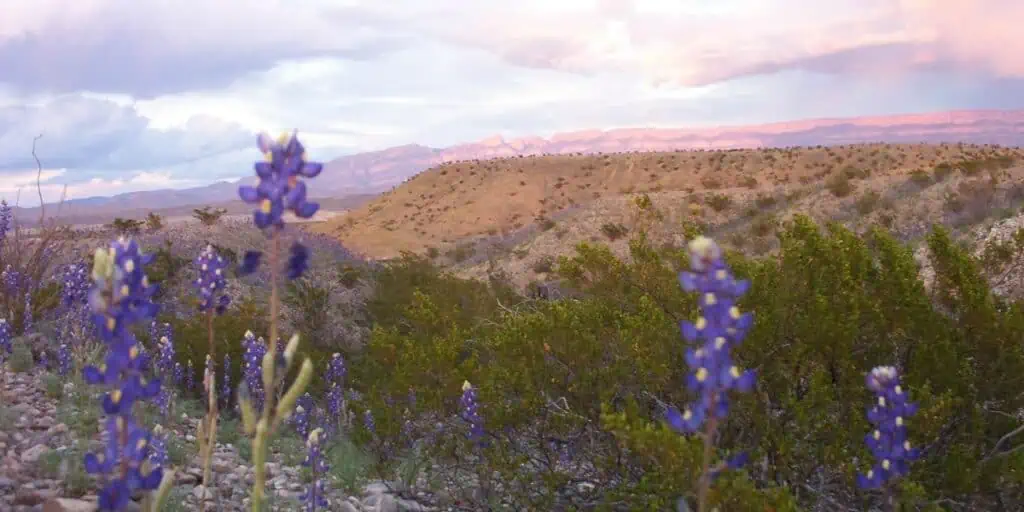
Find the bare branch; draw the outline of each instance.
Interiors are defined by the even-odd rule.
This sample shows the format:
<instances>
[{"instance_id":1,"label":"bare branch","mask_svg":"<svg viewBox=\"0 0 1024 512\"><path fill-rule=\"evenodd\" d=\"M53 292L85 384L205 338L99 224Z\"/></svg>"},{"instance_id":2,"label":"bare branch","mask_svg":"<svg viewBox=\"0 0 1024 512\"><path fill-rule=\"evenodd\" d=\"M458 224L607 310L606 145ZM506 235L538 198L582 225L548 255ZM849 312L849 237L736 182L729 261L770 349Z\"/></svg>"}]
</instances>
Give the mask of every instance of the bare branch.
<instances>
[{"instance_id":1,"label":"bare branch","mask_svg":"<svg viewBox=\"0 0 1024 512\"><path fill-rule=\"evenodd\" d=\"M32 149L31 153L37 165L37 190L40 202L40 218L39 222L40 230L43 226L45 217L45 209L42 192L41 191L41 176L42 168L41 163L36 153L36 149L37 141L43 137L42 132L33 138L32 145Z\"/></svg>"}]
</instances>

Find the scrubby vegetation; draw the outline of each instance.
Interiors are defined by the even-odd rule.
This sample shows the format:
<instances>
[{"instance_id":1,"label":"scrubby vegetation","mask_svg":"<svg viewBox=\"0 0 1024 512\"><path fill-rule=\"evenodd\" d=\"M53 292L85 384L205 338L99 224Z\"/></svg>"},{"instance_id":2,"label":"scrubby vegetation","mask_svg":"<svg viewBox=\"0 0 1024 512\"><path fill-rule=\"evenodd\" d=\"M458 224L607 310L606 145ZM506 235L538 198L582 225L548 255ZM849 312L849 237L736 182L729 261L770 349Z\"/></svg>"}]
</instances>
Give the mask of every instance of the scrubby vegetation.
<instances>
[{"instance_id":1,"label":"scrubby vegetation","mask_svg":"<svg viewBox=\"0 0 1024 512\"><path fill-rule=\"evenodd\" d=\"M463 510L662 510L673 508L732 511L797 510L1020 510L1024 505L1024 317L1022 304L993 294L984 270L1013 262L1019 236L974 256L941 227L924 237L934 278L926 286L911 248L880 225L858 234L836 223L820 225L803 215L784 221L758 216L759 236L776 238L778 252L758 258L728 251L723 258L737 278L751 281L736 306L755 317L731 356L738 366L756 372L756 384L746 393L736 393L708 437L676 431L672 415L701 396L694 390L693 343L681 335L700 318L708 296L683 289L679 273L695 269L687 243L702 233L692 219L677 228L679 243L659 243L645 230L608 223L607 240L628 237L628 256L616 256L602 239L579 244L570 257L532 259L537 272L549 274L546 292L525 296L495 272L488 281L461 280L426 257L410 253L386 262L366 262L328 240L286 229L283 243L302 238L311 249L310 269L281 289L279 317L266 316L271 303L265 270L242 277L252 239L231 239L245 229L221 224L200 238L181 238L168 228L138 240L154 261L145 269L162 288L160 315L137 333L146 351L158 358L172 388L170 411L196 407L211 326L218 360L231 387L220 394L218 434L254 459L261 449L311 456L307 482L312 489L351 488L368 479L386 482L402 497L426 496L436 504ZM5 288L0 316L10 318L11 348L37 340L29 363L64 373L65 346L73 350L75 367L96 359L96 343L86 334L65 335L56 329L73 313L57 299L75 291L62 264L93 264L66 250L52 268L36 276L27 308L24 289ZM873 426L866 409L887 391L864 386L872 368L893 366L920 409L904 425L918 455L905 476L880 489L862 489L857 478L875 465ZM268 445L240 433L253 420L241 405L285 397L286 385L262 383L263 354L276 352L270 322L278 322L283 339L300 331L303 344L289 359L310 358L318 376L286 412L287 422ZM208 242L233 265L225 272L230 303L222 316L197 314L192 284L198 275L191 261ZM69 425L87 439L100 419L88 387L79 382L62 403ZM139 415L146 428L174 423L173 416L156 403ZM96 485L78 473L67 491L82 493ZM199 447L164 433L164 445L195 452ZM0 257L16 273L28 258L14 259L8 243ZM729 471L716 472L705 495L701 483L720 460ZM856 206L868 211L878 201L863 191ZM864 173L842 171L836 182L864 179ZM181 464L181 453L165 458L168 468ZM8 348L4 372L17 370Z\"/></svg>"}]
</instances>

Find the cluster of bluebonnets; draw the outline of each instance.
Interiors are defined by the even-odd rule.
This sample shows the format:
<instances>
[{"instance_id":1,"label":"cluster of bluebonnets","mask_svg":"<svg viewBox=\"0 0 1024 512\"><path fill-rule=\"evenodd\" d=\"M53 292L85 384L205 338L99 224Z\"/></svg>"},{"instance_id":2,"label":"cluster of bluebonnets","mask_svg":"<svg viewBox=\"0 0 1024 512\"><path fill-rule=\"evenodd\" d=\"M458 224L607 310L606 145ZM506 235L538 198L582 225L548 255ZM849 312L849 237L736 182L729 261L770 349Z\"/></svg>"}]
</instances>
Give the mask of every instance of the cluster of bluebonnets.
<instances>
[{"instance_id":1,"label":"cluster of bluebonnets","mask_svg":"<svg viewBox=\"0 0 1024 512\"><path fill-rule=\"evenodd\" d=\"M278 278L298 279L309 266L310 248L296 240L284 254L279 233L285 226L283 214L289 210L302 219L312 217L320 206L308 200L304 178L315 178L324 166L308 160L296 134L286 134L275 140L261 134L257 143L266 160L254 164L259 184L239 188L240 198L256 206L252 222L266 233L267 249L246 251L237 272L241 276L252 274L264 263L270 264L270 330L266 338L247 331L242 341L241 377L235 388L230 381L231 361L226 353L220 361L215 352L212 317L225 312L230 302L226 293L228 261L209 245L195 257L198 310L208 318L210 343L204 366L202 391L207 403L207 415L201 424L199 439L205 467L203 485L210 486L209 463L216 437L218 409L230 405L233 391L245 434L251 436L255 480L250 496L253 511L260 510L265 497L267 450L271 436L284 424L306 439L307 454L302 466L310 468L311 482L301 498L307 511L328 507L324 442L336 435L347 416L345 382L347 371L344 357L335 352L322 370L326 388L324 408L306 390L314 371L309 359L304 360L290 384L284 377L294 367L299 340L297 333L284 344L278 333ZM148 282L145 270L151 259L136 240L121 238L95 253L91 269L83 262L69 264L60 273L63 322L59 331L57 371L64 376L71 371L78 340L94 336L106 346L103 364L84 366L84 382L106 388L99 405L104 413L103 449L86 455L84 465L89 473L100 475L99 509L123 510L138 492L148 493L142 505L146 511L160 510L175 479L168 468L167 433L160 425L150 430L138 419L134 405L151 401L165 419L171 414L175 396L171 387L195 389L191 359L184 368L178 360L171 325L156 323L156 287ZM678 275L683 290L698 293L700 317L680 324L683 339L692 344L684 360L691 369L686 383L695 400L682 408L666 408L665 423L682 435L700 435L704 443L703 473L696 483L697 511L708 511L708 490L720 472L741 467L747 461L744 452L714 462L716 430L730 410L729 392L747 392L756 385L755 372L739 368L731 354L753 324L753 314L739 311L737 303L751 283L734 278L716 242L699 236L689 243L691 269ZM866 413L874 428L864 440L876 463L857 478L858 485L866 489L886 488L892 480L906 473L919 452L909 442L905 421L917 411L901 385L898 370L884 365L867 372L867 386L878 398ZM459 402L467 437L478 446L485 446L488 435L475 387L466 381ZM0 359L11 352L13 333L10 323L0 318ZM155 351L148 355L133 332L133 325L148 326ZM0 247L12 222L9 207L0 201ZM13 268L3 271L3 286L16 290L20 277ZM364 411L363 427L372 434L376 427L371 410ZM28 332L32 327L31 308L26 305L22 331ZM409 404L415 403L415 390L410 389Z\"/></svg>"}]
</instances>

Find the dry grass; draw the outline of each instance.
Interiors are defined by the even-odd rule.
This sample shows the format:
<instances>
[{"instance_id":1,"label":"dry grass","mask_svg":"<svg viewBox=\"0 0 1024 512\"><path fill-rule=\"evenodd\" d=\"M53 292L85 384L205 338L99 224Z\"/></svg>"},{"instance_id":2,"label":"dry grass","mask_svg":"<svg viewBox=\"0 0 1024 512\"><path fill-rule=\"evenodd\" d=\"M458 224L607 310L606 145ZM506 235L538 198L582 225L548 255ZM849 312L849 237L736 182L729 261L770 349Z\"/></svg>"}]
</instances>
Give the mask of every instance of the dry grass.
<instances>
[{"instance_id":1,"label":"dry grass","mask_svg":"<svg viewBox=\"0 0 1024 512\"><path fill-rule=\"evenodd\" d=\"M565 246L582 239L604 238L601 226L620 222L631 214L629 194L648 192L673 223L692 216L715 225L748 224L744 219L764 223L763 210L775 210L782 216L797 210L825 218L869 218L918 225L938 216L952 223L973 221L977 203L995 192L978 183L989 179L989 169L966 169L975 176L965 178L959 171L935 184L936 167L947 163L954 169L972 166L961 162L1023 159L1022 149L962 144L924 145L865 144L804 148L547 156L450 163L423 172L401 186L335 219L310 227L315 231L331 234L356 251L377 258L391 258L403 251L424 252L433 247L441 254L457 252L460 263L480 263L479 247L510 253L529 239L538 252ZM921 196L909 212L901 196ZM545 230L535 227L553 218L560 227ZM965 203L958 213L946 211L957 206L957 196ZM1003 176L1000 187L1009 187L1011 180ZM948 192L951 184L961 188ZM532 258L523 258L530 267Z\"/></svg>"}]
</instances>

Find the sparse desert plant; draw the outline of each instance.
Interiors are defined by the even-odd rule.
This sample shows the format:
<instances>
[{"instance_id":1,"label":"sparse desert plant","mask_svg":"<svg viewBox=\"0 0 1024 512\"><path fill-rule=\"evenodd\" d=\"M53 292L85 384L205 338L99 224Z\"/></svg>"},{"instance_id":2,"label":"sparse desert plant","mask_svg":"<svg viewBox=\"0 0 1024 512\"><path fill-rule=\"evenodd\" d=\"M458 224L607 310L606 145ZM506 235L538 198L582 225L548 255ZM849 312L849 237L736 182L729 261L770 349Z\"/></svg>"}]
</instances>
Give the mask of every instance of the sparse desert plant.
<instances>
[{"instance_id":1,"label":"sparse desert plant","mask_svg":"<svg viewBox=\"0 0 1024 512\"><path fill-rule=\"evenodd\" d=\"M628 229L620 223L606 223L601 226L601 232L611 241L617 240L623 237L628 233Z\"/></svg>"},{"instance_id":2,"label":"sparse desert plant","mask_svg":"<svg viewBox=\"0 0 1024 512\"><path fill-rule=\"evenodd\" d=\"M205 226L215 226L227 212L227 210L223 208L213 208L209 206L205 206L202 208L193 209L193 214L192 216Z\"/></svg>"},{"instance_id":3,"label":"sparse desert plant","mask_svg":"<svg viewBox=\"0 0 1024 512\"><path fill-rule=\"evenodd\" d=\"M855 186L848 174L844 173L836 173L828 178L825 185L828 191L834 196L838 198L842 198L848 196L855 190Z\"/></svg>"},{"instance_id":4,"label":"sparse desert plant","mask_svg":"<svg viewBox=\"0 0 1024 512\"><path fill-rule=\"evenodd\" d=\"M145 224L145 221L134 219L126 219L118 217L113 220L109 226L110 229L119 236L126 236L124 237L136 236L141 232Z\"/></svg>"},{"instance_id":5,"label":"sparse desert plant","mask_svg":"<svg viewBox=\"0 0 1024 512\"><path fill-rule=\"evenodd\" d=\"M729 209L732 205L732 199L728 196L724 194L713 194L706 198L705 202L716 212L723 212Z\"/></svg>"},{"instance_id":6,"label":"sparse desert plant","mask_svg":"<svg viewBox=\"0 0 1024 512\"><path fill-rule=\"evenodd\" d=\"M159 231L164 228L165 224L162 216L153 212L149 212L145 220L145 226L147 231L154 233Z\"/></svg>"},{"instance_id":7,"label":"sparse desert plant","mask_svg":"<svg viewBox=\"0 0 1024 512\"><path fill-rule=\"evenodd\" d=\"M854 205L858 213L862 215L866 215L869 214L877 208L881 200L881 194L872 189L864 192L857 199Z\"/></svg>"}]
</instances>

